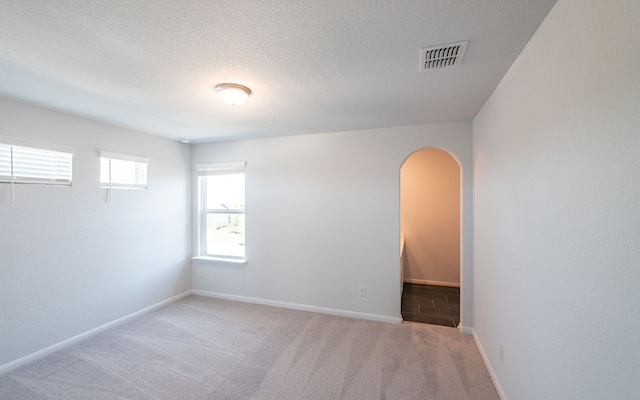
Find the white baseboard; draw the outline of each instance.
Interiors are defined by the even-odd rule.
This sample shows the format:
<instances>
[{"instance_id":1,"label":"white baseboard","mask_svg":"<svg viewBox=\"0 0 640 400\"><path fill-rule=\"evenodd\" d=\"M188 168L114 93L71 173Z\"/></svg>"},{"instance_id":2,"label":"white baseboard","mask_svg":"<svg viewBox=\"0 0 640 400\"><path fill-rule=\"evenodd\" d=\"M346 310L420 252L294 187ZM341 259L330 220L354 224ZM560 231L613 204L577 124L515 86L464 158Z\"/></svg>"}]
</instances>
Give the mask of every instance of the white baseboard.
<instances>
[{"instance_id":1,"label":"white baseboard","mask_svg":"<svg viewBox=\"0 0 640 400\"><path fill-rule=\"evenodd\" d=\"M426 280L409 278L405 278L404 281L406 283L421 284L425 285L440 286L453 287L460 288L460 283L447 282L430 280Z\"/></svg>"},{"instance_id":2,"label":"white baseboard","mask_svg":"<svg viewBox=\"0 0 640 400\"><path fill-rule=\"evenodd\" d=\"M365 313L336 309L308 305L272 300L257 298L214 292L193 289L191 292L195 295L231 300L249 303L273 306L278 307L318 313L332 315L355 318L396 324L400 324L402 320L401 316L396 318L387 316Z\"/></svg>"},{"instance_id":3,"label":"white baseboard","mask_svg":"<svg viewBox=\"0 0 640 400\"><path fill-rule=\"evenodd\" d=\"M478 337L474 330L472 328L472 334L477 347L485 365L488 371L492 381L497 391L498 395L501 400L508 400L498 380L497 376L494 371L490 362Z\"/></svg>"},{"instance_id":4,"label":"white baseboard","mask_svg":"<svg viewBox=\"0 0 640 400\"><path fill-rule=\"evenodd\" d=\"M458 328L460 332L464 334L473 336L474 335L474 331L473 328L465 327L461 325L463 324L459 324L457 328Z\"/></svg>"},{"instance_id":5,"label":"white baseboard","mask_svg":"<svg viewBox=\"0 0 640 400\"><path fill-rule=\"evenodd\" d=\"M8 363L4 365L0 366L0 375L20 367L78 342L108 329L126 322L141 315L162 307L190 295L191 291L186 292L170 298L148 307L113 321L73 337L26 356Z\"/></svg>"}]
</instances>

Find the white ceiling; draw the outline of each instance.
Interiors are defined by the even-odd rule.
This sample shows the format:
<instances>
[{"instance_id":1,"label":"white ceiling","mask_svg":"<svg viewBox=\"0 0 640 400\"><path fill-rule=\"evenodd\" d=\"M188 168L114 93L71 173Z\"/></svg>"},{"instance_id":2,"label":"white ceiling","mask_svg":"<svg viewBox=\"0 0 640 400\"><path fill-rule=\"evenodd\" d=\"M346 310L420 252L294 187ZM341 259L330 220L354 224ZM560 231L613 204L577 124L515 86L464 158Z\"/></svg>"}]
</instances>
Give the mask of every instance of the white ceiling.
<instances>
[{"instance_id":1,"label":"white ceiling","mask_svg":"<svg viewBox=\"0 0 640 400\"><path fill-rule=\"evenodd\" d=\"M556 0L245 0L83 0L0 0L0 95L129 128L176 139L185 137L197 142L255 138L469 120L476 115ZM421 47L470 40L461 66L419 73ZM212 87L225 81L249 86L254 93L242 107L222 104Z\"/></svg>"}]
</instances>

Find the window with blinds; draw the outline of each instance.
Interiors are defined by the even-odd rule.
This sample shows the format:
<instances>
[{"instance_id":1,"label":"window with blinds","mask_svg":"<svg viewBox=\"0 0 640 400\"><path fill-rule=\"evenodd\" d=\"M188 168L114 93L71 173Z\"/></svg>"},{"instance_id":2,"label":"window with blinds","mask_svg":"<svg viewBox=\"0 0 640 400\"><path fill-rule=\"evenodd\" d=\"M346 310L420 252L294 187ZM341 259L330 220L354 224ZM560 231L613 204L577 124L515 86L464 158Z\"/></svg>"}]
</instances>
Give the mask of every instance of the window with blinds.
<instances>
[{"instance_id":1,"label":"window with blinds","mask_svg":"<svg viewBox=\"0 0 640 400\"><path fill-rule=\"evenodd\" d=\"M72 186L72 164L73 150L69 148L59 151L63 146L41 144L28 145L16 144L24 141L0 139L0 182L6 183L59 185Z\"/></svg>"},{"instance_id":2,"label":"window with blinds","mask_svg":"<svg viewBox=\"0 0 640 400\"><path fill-rule=\"evenodd\" d=\"M119 188L142 189L147 189L147 171L148 159L146 158L108 152L101 152L100 163L100 183L102 188Z\"/></svg>"}]
</instances>

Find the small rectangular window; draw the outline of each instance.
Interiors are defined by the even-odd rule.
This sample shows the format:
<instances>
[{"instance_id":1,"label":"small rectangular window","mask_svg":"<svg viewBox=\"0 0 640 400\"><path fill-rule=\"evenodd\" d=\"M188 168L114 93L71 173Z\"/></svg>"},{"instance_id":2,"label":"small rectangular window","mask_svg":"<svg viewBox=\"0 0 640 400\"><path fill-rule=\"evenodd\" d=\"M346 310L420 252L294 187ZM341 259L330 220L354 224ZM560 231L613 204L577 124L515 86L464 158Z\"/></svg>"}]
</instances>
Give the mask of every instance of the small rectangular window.
<instances>
[{"instance_id":1,"label":"small rectangular window","mask_svg":"<svg viewBox=\"0 0 640 400\"><path fill-rule=\"evenodd\" d=\"M200 218L199 223L200 255L216 257L226 257L243 259L245 255L245 162L235 163L197 165L200 200L199 212Z\"/></svg>"},{"instance_id":2,"label":"small rectangular window","mask_svg":"<svg viewBox=\"0 0 640 400\"><path fill-rule=\"evenodd\" d=\"M147 189L147 171L148 159L141 157L127 155L108 152L100 152L100 183L102 188L111 188Z\"/></svg>"},{"instance_id":3,"label":"small rectangular window","mask_svg":"<svg viewBox=\"0 0 640 400\"><path fill-rule=\"evenodd\" d=\"M0 182L23 184L38 184L72 186L72 165L73 149L65 146L53 145L27 142L23 140L0 137Z\"/></svg>"}]
</instances>

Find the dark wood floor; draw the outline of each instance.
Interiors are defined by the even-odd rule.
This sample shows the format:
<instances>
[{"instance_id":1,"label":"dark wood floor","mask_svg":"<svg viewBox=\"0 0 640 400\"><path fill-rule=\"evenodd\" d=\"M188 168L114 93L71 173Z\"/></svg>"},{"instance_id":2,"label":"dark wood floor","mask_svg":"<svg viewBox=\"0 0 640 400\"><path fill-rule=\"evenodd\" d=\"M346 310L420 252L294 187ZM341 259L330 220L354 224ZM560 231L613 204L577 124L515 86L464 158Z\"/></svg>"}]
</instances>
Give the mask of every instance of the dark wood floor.
<instances>
[{"instance_id":1,"label":"dark wood floor","mask_svg":"<svg viewBox=\"0 0 640 400\"><path fill-rule=\"evenodd\" d=\"M453 327L457 327L460 321L460 292L459 288L425 285L405 283L402 300L402 315L404 320Z\"/></svg>"}]
</instances>

